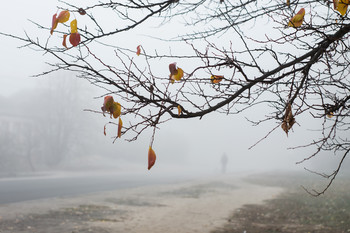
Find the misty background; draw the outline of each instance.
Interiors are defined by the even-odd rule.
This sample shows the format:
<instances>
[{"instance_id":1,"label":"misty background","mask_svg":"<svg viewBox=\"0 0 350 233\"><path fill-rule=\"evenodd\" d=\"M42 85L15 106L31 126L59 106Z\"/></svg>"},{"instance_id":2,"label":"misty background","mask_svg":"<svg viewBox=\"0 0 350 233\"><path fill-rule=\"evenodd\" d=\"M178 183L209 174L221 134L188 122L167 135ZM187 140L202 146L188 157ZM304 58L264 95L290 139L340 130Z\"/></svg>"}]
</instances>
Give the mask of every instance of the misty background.
<instances>
[{"instance_id":1,"label":"misty background","mask_svg":"<svg viewBox=\"0 0 350 233\"><path fill-rule=\"evenodd\" d=\"M0 54L0 176L18 176L24 174L63 172L125 172L158 176L165 173L178 174L217 174L221 172L221 155L226 154L228 158L227 172L257 172L267 170L303 170L304 167L320 169L325 172L333 170L339 159L323 152L315 159L299 165L294 164L314 152L311 148L295 150L288 150L287 148L311 142L313 138L318 137L318 132L311 130L318 127L319 121L311 118L297 119L298 123L287 137L282 129L277 129L266 139L250 150L248 148L265 136L278 122L272 122L259 126L254 126L246 120L246 116L251 120L262 118L268 113L268 109L261 106L248 110L241 115L227 115L216 113L205 116L201 119L172 120L163 125L156 133L154 146L157 156L156 164L149 172L147 168L147 154L151 131L146 131L136 142L128 142L121 138L114 143L111 137L115 135L116 128L107 124L107 137L103 133L103 127L110 119L100 114L84 111L86 109L99 111L102 105L104 91L93 86L83 79L78 79L74 73L60 72L37 78L31 76L49 70L45 62L53 62L50 57L27 48L18 49L24 43L10 38L1 37ZM49 32L38 30L28 19L50 27L52 16L56 11L57 1L36 1L35 6L29 1L14 0L2 4L0 31L20 36L25 36L25 32L42 40L47 40ZM138 44L148 47L159 45L159 40L145 36L142 28L132 32L137 34L128 41L121 41L121 45L134 50ZM158 67L168 73L167 66ZM131 120L126 117L123 121Z\"/></svg>"}]
</instances>

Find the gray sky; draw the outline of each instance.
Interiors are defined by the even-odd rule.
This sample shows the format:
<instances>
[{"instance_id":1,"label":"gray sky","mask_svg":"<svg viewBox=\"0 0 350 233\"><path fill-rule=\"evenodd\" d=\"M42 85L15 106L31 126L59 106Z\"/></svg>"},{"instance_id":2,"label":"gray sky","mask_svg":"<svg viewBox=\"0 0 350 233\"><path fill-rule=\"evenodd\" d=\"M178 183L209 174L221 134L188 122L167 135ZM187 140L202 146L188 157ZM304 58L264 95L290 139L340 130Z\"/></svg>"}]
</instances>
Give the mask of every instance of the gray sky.
<instances>
[{"instance_id":1,"label":"gray sky","mask_svg":"<svg viewBox=\"0 0 350 233\"><path fill-rule=\"evenodd\" d=\"M151 170L156 173L157 169L161 170L162 164L168 164L176 160L177 156L186 158L182 165L188 169L214 171L220 171L220 157L225 152L229 158L229 164L228 171L241 170L254 170L262 168L281 169L295 168L295 162L301 158L308 155L310 151L285 150L288 147L306 142L306 138L300 137L300 133L306 137L310 133L304 133L306 123L300 122L301 126L295 126L295 133L291 132L288 138L280 127L267 139L251 150L247 149L265 135L275 124L259 127L254 127L244 119L244 116L229 116L217 114L211 114L202 119L182 120L173 120L166 124L156 135L154 148L158 156L156 166ZM0 95L8 97L17 93L19 98L26 98L20 95L21 90L40 86L45 78L36 79L29 77L47 69L45 62L48 57L27 48L21 49L15 48L23 44L12 39L1 37L0 50ZM50 27L52 16L56 11L56 1L36 0L34 5L32 1L18 0L12 0L2 4L2 12L0 16L0 31L23 36L25 30L33 37L37 36L41 40L47 40L49 32L41 33L27 19L39 22ZM139 141L131 144L124 142L117 143L112 146L121 146L126 150L131 150L135 153L144 154L144 160L146 164L147 149L149 142L150 134L142 136ZM137 42L137 35L141 38L143 45L151 45L155 42L137 33L129 42L123 41L122 44L129 43L132 48ZM266 112L263 108L252 111L247 111L246 116L259 114L263 117ZM85 108L94 108L97 104L92 95L87 97L93 104ZM100 90L96 90L96 94L101 94ZM104 139L110 143L109 138Z\"/></svg>"}]
</instances>

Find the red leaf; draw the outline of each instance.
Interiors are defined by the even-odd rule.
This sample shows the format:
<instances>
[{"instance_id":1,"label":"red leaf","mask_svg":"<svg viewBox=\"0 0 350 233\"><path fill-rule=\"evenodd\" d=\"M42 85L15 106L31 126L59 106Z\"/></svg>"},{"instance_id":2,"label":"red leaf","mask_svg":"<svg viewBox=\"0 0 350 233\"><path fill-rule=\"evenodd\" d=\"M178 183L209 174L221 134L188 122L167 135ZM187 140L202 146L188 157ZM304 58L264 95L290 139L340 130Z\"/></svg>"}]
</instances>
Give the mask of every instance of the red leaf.
<instances>
[{"instance_id":1,"label":"red leaf","mask_svg":"<svg viewBox=\"0 0 350 233\"><path fill-rule=\"evenodd\" d=\"M171 63L170 65L169 63L169 68L171 75L177 75L178 73L178 71L176 67L176 63Z\"/></svg>"},{"instance_id":2,"label":"red leaf","mask_svg":"<svg viewBox=\"0 0 350 233\"><path fill-rule=\"evenodd\" d=\"M155 163L156 159L156 155L154 151L150 145L148 153L148 170L150 170L152 168Z\"/></svg>"},{"instance_id":3,"label":"red leaf","mask_svg":"<svg viewBox=\"0 0 350 233\"><path fill-rule=\"evenodd\" d=\"M76 46L80 43L80 35L77 31L76 33L71 33L69 39L70 43L75 47Z\"/></svg>"},{"instance_id":4,"label":"red leaf","mask_svg":"<svg viewBox=\"0 0 350 233\"><path fill-rule=\"evenodd\" d=\"M137 48L137 53L136 51L137 56L139 56L141 52L141 45L138 45Z\"/></svg>"},{"instance_id":5,"label":"red leaf","mask_svg":"<svg viewBox=\"0 0 350 233\"><path fill-rule=\"evenodd\" d=\"M67 36L66 34L64 35L63 36L63 40L62 45L66 48L68 48L66 44L66 40Z\"/></svg>"},{"instance_id":6,"label":"red leaf","mask_svg":"<svg viewBox=\"0 0 350 233\"><path fill-rule=\"evenodd\" d=\"M101 106L101 111L102 109L103 113L108 112L112 114L113 112L113 108L112 110L113 106L114 100L112 96L105 96L104 98L104 102L102 108Z\"/></svg>"},{"instance_id":7,"label":"red leaf","mask_svg":"<svg viewBox=\"0 0 350 233\"><path fill-rule=\"evenodd\" d=\"M58 23L57 17L57 14L54 14L52 20L52 25L50 33L52 35L55 28L56 30Z\"/></svg>"},{"instance_id":8,"label":"red leaf","mask_svg":"<svg viewBox=\"0 0 350 233\"><path fill-rule=\"evenodd\" d=\"M78 12L79 12L80 15L85 15L86 13L86 12L83 8L79 8Z\"/></svg>"}]
</instances>

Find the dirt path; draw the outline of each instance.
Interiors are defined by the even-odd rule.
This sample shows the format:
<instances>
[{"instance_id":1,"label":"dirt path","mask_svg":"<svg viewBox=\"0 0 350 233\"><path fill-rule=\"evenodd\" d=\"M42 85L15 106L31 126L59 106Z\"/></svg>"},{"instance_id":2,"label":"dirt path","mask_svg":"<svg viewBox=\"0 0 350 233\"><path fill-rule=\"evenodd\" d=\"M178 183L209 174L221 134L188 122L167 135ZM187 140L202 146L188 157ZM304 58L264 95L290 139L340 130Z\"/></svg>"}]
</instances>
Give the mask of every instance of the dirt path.
<instances>
[{"instance_id":1,"label":"dirt path","mask_svg":"<svg viewBox=\"0 0 350 233\"><path fill-rule=\"evenodd\" d=\"M66 232L72 233L85 232L112 233L125 232L135 233L145 232L160 233L166 232L170 233L175 232L198 232L205 233L223 225L234 209L238 208L245 204L260 204L263 200L275 198L282 190L281 188L260 186L246 183L236 176L226 175L178 184L151 186L102 193L77 197L48 199L4 205L0 205L0 233L17 232L59 233Z\"/></svg>"}]
</instances>

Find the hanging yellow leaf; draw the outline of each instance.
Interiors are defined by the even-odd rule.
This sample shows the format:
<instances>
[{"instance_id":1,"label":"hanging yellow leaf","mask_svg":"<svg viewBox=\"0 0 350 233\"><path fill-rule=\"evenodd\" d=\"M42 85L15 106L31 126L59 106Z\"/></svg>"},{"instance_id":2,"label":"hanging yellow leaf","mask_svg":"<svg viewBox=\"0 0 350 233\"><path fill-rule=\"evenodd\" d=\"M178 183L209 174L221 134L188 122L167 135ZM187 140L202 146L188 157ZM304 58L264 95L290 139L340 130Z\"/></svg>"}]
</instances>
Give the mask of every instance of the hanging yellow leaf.
<instances>
[{"instance_id":1,"label":"hanging yellow leaf","mask_svg":"<svg viewBox=\"0 0 350 233\"><path fill-rule=\"evenodd\" d=\"M336 8L341 14L343 16L346 14L349 3L349 0L338 0L337 8ZM335 4L334 5L335 7Z\"/></svg>"},{"instance_id":2,"label":"hanging yellow leaf","mask_svg":"<svg viewBox=\"0 0 350 233\"><path fill-rule=\"evenodd\" d=\"M121 114L121 107L120 103L116 102L113 102L112 113L113 111L113 116L114 118L118 118Z\"/></svg>"},{"instance_id":3,"label":"hanging yellow leaf","mask_svg":"<svg viewBox=\"0 0 350 233\"><path fill-rule=\"evenodd\" d=\"M281 126L284 131L285 131L287 135L288 137L288 133L290 129L291 129L295 122L295 119L292 113L291 104L289 103L286 109L283 121Z\"/></svg>"},{"instance_id":4,"label":"hanging yellow leaf","mask_svg":"<svg viewBox=\"0 0 350 233\"><path fill-rule=\"evenodd\" d=\"M66 42L67 35L65 35L67 34L63 35L63 40L62 45L66 48L68 48Z\"/></svg>"},{"instance_id":5,"label":"hanging yellow leaf","mask_svg":"<svg viewBox=\"0 0 350 233\"><path fill-rule=\"evenodd\" d=\"M289 21L288 26L291 27L300 27L302 25L305 13L305 9L304 8L300 8L302 9Z\"/></svg>"},{"instance_id":6,"label":"hanging yellow leaf","mask_svg":"<svg viewBox=\"0 0 350 233\"><path fill-rule=\"evenodd\" d=\"M182 111L181 106L179 105L177 106L178 112L178 116L180 116Z\"/></svg>"},{"instance_id":7,"label":"hanging yellow leaf","mask_svg":"<svg viewBox=\"0 0 350 233\"><path fill-rule=\"evenodd\" d=\"M177 68L177 74L172 76L172 80L173 79L177 81L179 81L183 76L183 70L181 68Z\"/></svg>"},{"instance_id":8,"label":"hanging yellow leaf","mask_svg":"<svg viewBox=\"0 0 350 233\"><path fill-rule=\"evenodd\" d=\"M211 83L215 84L221 82L223 80L224 76L214 75L212 75L211 78Z\"/></svg>"},{"instance_id":9,"label":"hanging yellow leaf","mask_svg":"<svg viewBox=\"0 0 350 233\"><path fill-rule=\"evenodd\" d=\"M77 29L77 20L75 19L71 21L70 25L71 29L71 33L77 33L78 32Z\"/></svg>"},{"instance_id":10,"label":"hanging yellow leaf","mask_svg":"<svg viewBox=\"0 0 350 233\"><path fill-rule=\"evenodd\" d=\"M287 6L290 6L290 0L287 0L286 3Z\"/></svg>"},{"instance_id":11,"label":"hanging yellow leaf","mask_svg":"<svg viewBox=\"0 0 350 233\"><path fill-rule=\"evenodd\" d=\"M176 63L173 63L169 64L170 77L171 83L174 83L175 79L177 81L181 80L181 79L183 76L183 70L180 68L176 68Z\"/></svg>"},{"instance_id":12,"label":"hanging yellow leaf","mask_svg":"<svg viewBox=\"0 0 350 233\"><path fill-rule=\"evenodd\" d=\"M149 146L148 155L148 170L150 170L152 168L155 163L156 159L156 155L154 151L151 146Z\"/></svg>"},{"instance_id":13,"label":"hanging yellow leaf","mask_svg":"<svg viewBox=\"0 0 350 233\"><path fill-rule=\"evenodd\" d=\"M136 51L137 56L139 56L141 52L141 45L138 45L137 48L137 53Z\"/></svg>"},{"instance_id":14,"label":"hanging yellow leaf","mask_svg":"<svg viewBox=\"0 0 350 233\"><path fill-rule=\"evenodd\" d=\"M123 124L123 123L120 117L119 116L118 128L117 137L120 138L121 138L121 132Z\"/></svg>"}]
</instances>

